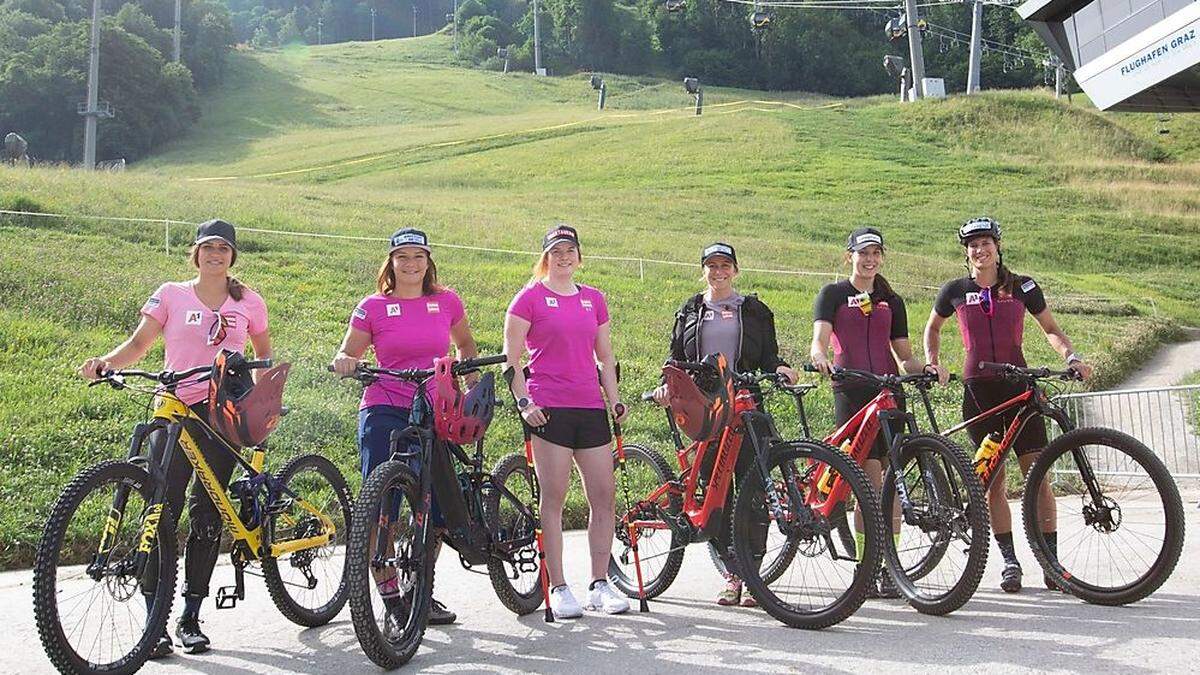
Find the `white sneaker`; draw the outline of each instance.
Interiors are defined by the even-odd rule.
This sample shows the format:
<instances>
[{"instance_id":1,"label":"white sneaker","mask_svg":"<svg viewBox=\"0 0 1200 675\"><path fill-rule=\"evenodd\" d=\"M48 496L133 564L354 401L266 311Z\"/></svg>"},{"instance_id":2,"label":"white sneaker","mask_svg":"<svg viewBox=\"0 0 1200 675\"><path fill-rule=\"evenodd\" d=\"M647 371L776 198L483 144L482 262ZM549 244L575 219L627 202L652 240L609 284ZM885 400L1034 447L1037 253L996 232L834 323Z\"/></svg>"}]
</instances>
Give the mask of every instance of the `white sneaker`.
<instances>
[{"instance_id":1,"label":"white sneaker","mask_svg":"<svg viewBox=\"0 0 1200 675\"><path fill-rule=\"evenodd\" d=\"M587 609L594 611L601 611L608 614L619 614L630 610L630 604L627 598L617 593L606 580L598 580L589 591Z\"/></svg>"},{"instance_id":2,"label":"white sneaker","mask_svg":"<svg viewBox=\"0 0 1200 675\"><path fill-rule=\"evenodd\" d=\"M563 584L552 589L550 593L550 604L553 614L556 619L572 619L581 617L583 614L583 610L567 585Z\"/></svg>"}]
</instances>

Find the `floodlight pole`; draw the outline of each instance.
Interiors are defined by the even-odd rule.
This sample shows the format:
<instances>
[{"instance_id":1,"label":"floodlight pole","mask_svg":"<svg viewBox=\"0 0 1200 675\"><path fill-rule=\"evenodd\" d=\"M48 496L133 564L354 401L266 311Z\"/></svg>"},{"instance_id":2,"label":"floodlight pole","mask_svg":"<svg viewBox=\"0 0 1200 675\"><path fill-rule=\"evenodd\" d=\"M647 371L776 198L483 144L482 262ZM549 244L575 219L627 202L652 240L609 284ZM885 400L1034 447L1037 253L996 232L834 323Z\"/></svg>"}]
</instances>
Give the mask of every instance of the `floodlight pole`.
<instances>
[{"instance_id":1,"label":"floodlight pole","mask_svg":"<svg viewBox=\"0 0 1200 675\"><path fill-rule=\"evenodd\" d=\"M457 26L457 0L453 0L453 5L453 48L456 54L459 52L459 44Z\"/></svg>"},{"instance_id":2,"label":"floodlight pole","mask_svg":"<svg viewBox=\"0 0 1200 675\"><path fill-rule=\"evenodd\" d=\"M370 10L371 22L371 41L376 41L376 8L372 6Z\"/></svg>"},{"instance_id":3,"label":"floodlight pole","mask_svg":"<svg viewBox=\"0 0 1200 675\"><path fill-rule=\"evenodd\" d=\"M181 62L181 8L182 0L175 0L174 5L173 51L173 61L177 63Z\"/></svg>"},{"instance_id":4,"label":"floodlight pole","mask_svg":"<svg viewBox=\"0 0 1200 675\"><path fill-rule=\"evenodd\" d=\"M90 32L89 65L88 84L85 117L85 131L83 164L85 169L90 171L95 169L96 159L98 91L99 83L99 49L101 0L93 0L92 17Z\"/></svg>"},{"instance_id":5,"label":"floodlight pole","mask_svg":"<svg viewBox=\"0 0 1200 675\"><path fill-rule=\"evenodd\" d=\"M913 99L918 100L924 98L923 82L925 75L922 46L922 40L918 23L918 12L916 0L905 0L905 6L907 25L907 33L910 50L910 62L913 81Z\"/></svg>"},{"instance_id":6,"label":"floodlight pole","mask_svg":"<svg viewBox=\"0 0 1200 675\"><path fill-rule=\"evenodd\" d=\"M542 71L542 67L541 63L539 9L538 0L533 0L533 23L534 45L534 55L535 75L540 75Z\"/></svg>"},{"instance_id":7,"label":"floodlight pole","mask_svg":"<svg viewBox=\"0 0 1200 675\"><path fill-rule=\"evenodd\" d=\"M322 31L323 27L323 18L318 17L317 21L318 37L318 45L323 45L323 35Z\"/></svg>"},{"instance_id":8,"label":"floodlight pole","mask_svg":"<svg viewBox=\"0 0 1200 675\"><path fill-rule=\"evenodd\" d=\"M412 36L415 37L417 36L417 9L416 0L413 0L412 10L413 18L413 23Z\"/></svg>"},{"instance_id":9,"label":"floodlight pole","mask_svg":"<svg viewBox=\"0 0 1200 675\"><path fill-rule=\"evenodd\" d=\"M972 22L968 76L966 94L976 93L980 91L982 24L983 4L982 0L972 0Z\"/></svg>"}]
</instances>

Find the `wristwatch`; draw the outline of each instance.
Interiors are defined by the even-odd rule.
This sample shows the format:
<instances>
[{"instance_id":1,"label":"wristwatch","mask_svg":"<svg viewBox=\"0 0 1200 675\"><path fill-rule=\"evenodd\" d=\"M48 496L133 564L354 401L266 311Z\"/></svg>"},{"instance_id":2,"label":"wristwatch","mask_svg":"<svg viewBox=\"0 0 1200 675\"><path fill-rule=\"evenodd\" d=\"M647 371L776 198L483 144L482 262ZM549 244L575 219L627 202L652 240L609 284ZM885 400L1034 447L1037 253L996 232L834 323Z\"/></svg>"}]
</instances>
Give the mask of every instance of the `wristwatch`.
<instances>
[{"instance_id":1,"label":"wristwatch","mask_svg":"<svg viewBox=\"0 0 1200 675\"><path fill-rule=\"evenodd\" d=\"M521 397L516 401L516 405L519 411L523 411L532 404L531 400L527 397Z\"/></svg>"}]
</instances>

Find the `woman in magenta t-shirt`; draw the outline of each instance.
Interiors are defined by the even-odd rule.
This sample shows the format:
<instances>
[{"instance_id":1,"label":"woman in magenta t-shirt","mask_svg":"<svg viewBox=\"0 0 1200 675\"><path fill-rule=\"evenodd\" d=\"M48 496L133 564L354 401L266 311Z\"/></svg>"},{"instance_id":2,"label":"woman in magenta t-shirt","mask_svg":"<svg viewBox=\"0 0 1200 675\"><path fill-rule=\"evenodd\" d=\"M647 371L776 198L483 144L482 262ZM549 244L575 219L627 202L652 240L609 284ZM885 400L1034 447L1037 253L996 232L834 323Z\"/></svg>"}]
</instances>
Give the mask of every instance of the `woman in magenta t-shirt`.
<instances>
[{"instance_id":1,"label":"woman in magenta t-shirt","mask_svg":"<svg viewBox=\"0 0 1200 675\"><path fill-rule=\"evenodd\" d=\"M505 325L505 352L515 373L512 386L523 419L532 430L535 468L540 487L540 508L549 581L551 585L551 608L557 618L581 617L583 611L564 581L562 566L562 514L573 462L579 469L590 511L588 530L592 578L588 595L588 608L616 614L628 610L629 602L610 587L606 580L615 521L614 482L609 411L619 420L626 414L619 400L606 297L597 289L575 283L572 277L582 262L577 231L562 224L551 229L543 239L543 250L530 283L516 295L509 307ZM521 355L528 349L530 378L526 380L520 366Z\"/></svg>"},{"instance_id":2,"label":"woman in magenta t-shirt","mask_svg":"<svg viewBox=\"0 0 1200 675\"><path fill-rule=\"evenodd\" d=\"M178 371L212 363L220 350L243 352L249 340L258 359L270 358L272 353L265 302L258 294L227 273L237 258L235 227L225 221L212 220L200 225L190 255L191 264L198 270L198 277L186 282L168 282L159 287L142 306L140 323L127 340L104 356L88 358L78 370L85 379L96 380L100 371L124 368L139 362L161 334L165 343L165 368ZM187 653L206 651L210 640L200 631L198 615L202 600L208 595L211 576L218 556L223 524L207 492L196 482L188 501L190 528L185 554L184 608L175 631ZM234 457L218 442L201 429L188 428L222 485L227 485L235 465ZM167 502L176 514L181 513L184 493L193 474L192 465L177 453L167 472ZM179 399L207 420L207 382L182 383L175 392ZM149 437L152 465L158 465L166 448L166 433L158 430ZM148 603L152 602L157 567L148 566L150 573L141 581ZM157 659L172 652L171 638L164 633L150 655Z\"/></svg>"},{"instance_id":3,"label":"woman in magenta t-shirt","mask_svg":"<svg viewBox=\"0 0 1200 675\"><path fill-rule=\"evenodd\" d=\"M378 293L364 298L353 311L340 349L333 362L334 371L343 376L352 374L369 347L373 348L379 367L391 369L431 368L435 358L446 356L452 340L460 360L477 356L477 348L468 323L463 302L453 290L440 286L426 233L412 228L403 228L391 237L389 257L381 266L377 277ZM365 388L360 406L357 436L364 480L375 467L389 458L391 432L408 428L416 384L381 379ZM375 578L384 601L390 605L400 600L398 582L394 573L380 572ZM429 620L430 624L448 624L456 621L456 615L434 599Z\"/></svg>"}]
</instances>

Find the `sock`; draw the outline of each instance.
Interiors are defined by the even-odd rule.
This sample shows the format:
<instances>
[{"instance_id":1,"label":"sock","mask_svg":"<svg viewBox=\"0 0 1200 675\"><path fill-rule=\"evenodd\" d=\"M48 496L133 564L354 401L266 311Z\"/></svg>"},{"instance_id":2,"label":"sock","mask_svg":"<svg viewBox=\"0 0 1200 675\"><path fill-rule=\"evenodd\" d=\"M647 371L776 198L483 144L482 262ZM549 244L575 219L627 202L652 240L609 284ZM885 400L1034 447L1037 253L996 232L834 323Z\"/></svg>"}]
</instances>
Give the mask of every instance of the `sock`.
<instances>
[{"instance_id":1,"label":"sock","mask_svg":"<svg viewBox=\"0 0 1200 675\"><path fill-rule=\"evenodd\" d=\"M854 535L856 547L856 558L861 560L863 552L865 548L865 542L866 534L863 532L855 531Z\"/></svg>"},{"instance_id":2,"label":"sock","mask_svg":"<svg viewBox=\"0 0 1200 675\"><path fill-rule=\"evenodd\" d=\"M1043 532L1042 535L1046 542L1051 558L1057 560L1057 532Z\"/></svg>"},{"instance_id":3,"label":"sock","mask_svg":"<svg viewBox=\"0 0 1200 675\"><path fill-rule=\"evenodd\" d=\"M599 584L603 583L607 583L607 579L596 579L589 583L589 590L594 590Z\"/></svg>"},{"instance_id":4,"label":"sock","mask_svg":"<svg viewBox=\"0 0 1200 675\"><path fill-rule=\"evenodd\" d=\"M1002 533L998 533L994 534L995 539L1001 551L1006 564L1019 564L1016 557L1014 547L1012 532Z\"/></svg>"},{"instance_id":5,"label":"sock","mask_svg":"<svg viewBox=\"0 0 1200 675\"><path fill-rule=\"evenodd\" d=\"M184 598L184 609L182 618L189 617L194 619L198 618L198 616L201 604L204 598L200 596L185 595Z\"/></svg>"}]
</instances>

